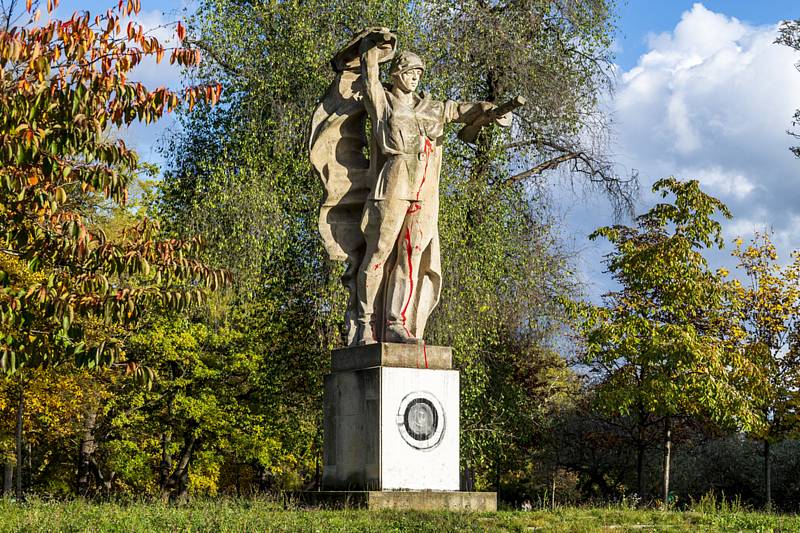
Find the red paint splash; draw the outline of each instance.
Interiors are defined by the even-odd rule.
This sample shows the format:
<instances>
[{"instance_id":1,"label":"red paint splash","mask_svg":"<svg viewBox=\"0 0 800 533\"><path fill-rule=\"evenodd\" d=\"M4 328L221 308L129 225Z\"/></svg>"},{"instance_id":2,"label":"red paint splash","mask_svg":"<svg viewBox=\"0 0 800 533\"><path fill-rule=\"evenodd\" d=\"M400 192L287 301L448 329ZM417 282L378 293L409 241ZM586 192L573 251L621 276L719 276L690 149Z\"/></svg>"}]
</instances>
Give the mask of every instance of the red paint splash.
<instances>
[{"instance_id":1,"label":"red paint splash","mask_svg":"<svg viewBox=\"0 0 800 533\"><path fill-rule=\"evenodd\" d=\"M418 190L416 194L416 199L418 202L421 191L424 184L425 183L430 155L433 153L434 145L427 136L424 139L423 152L425 155L425 165L421 182Z\"/></svg>"},{"instance_id":2,"label":"red paint splash","mask_svg":"<svg viewBox=\"0 0 800 533\"><path fill-rule=\"evenodd\" d=\"M412 258L413 249L411 239L410 227L407 227L404 238L406 247L409 274L409 293L401 313L402 325L407 335L412 336L407 326L407 320L406 313L410 304L413 295L414 285ZM420 210L419 197L423 186L426 180L427 173L430 156L434 150L434 146L429 138L424 137L423 152L425 155L425 166L423 172L422 180L416 194L416 201L407 209L407 214L412 214ZM425 368L428 368L427 357L426 350L423 345ZM418 244L415 249L420 250L420 246Z\"/></svg>"},{"instance_id":3,"label":"red paint splash","mask_svg":"<svg viewBox=\"0 0 800 533\"><path fill-rule=\"evenodd\" d=\"M410 227L409 229L407 226L405 234L406 249L409 273L409 282L410 284L408 297L401 313L402 325L409 337L412 336L406 325L407 320L406 316L406 312L410 303L413 293L413 285L414 287L413 275L412 256L411 258L412 250Z\"/></svg>"},{"instance_id":4,"label":"red paint splash","mask_svg":"<svg viewBox=\"0 0 800 533\"><path fill-rule=\"evenodd\" d=\"M381 267L381 263L379 262L374 265L373 270L377 270Z\"/></svg>"},{"instance_id":5,"label":"red paint splash","mask_svg":"<svg viewBox=\"0 0 800 533\"><path fill-rule=\"evenodd\" d=\"M427 347L425 342L423 340L423 350L425 369L429 368L428 364L427 353Z\"/></svg>"}]
</instances>

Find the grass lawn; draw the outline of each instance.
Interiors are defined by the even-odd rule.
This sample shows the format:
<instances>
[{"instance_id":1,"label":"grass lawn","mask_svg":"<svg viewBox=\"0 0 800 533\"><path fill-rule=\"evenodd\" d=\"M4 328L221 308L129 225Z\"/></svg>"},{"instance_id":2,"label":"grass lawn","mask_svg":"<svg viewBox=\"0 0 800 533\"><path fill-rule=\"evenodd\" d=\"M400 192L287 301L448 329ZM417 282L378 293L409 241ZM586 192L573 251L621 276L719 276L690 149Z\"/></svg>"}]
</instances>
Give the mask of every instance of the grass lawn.
<instances>
[{"instance_id":1,"label":"grass lawn","mask_svg":"<svg viewBox=\"0 0 800 533\"><path fill-rule=\"evenodd\" d=\"M34 501L21 505L0 499L0 531L39 532L75 531L130 532L167 531L231 531L376 532L403 531L443 533L450 531L524 531L562 532L607 531L665 531L674 532L719 531L800 532L800 517L793 515L780 515L741 511L721 510L713 512L690 511L682 512L630 509L617 507L565 508L552 511L503 511L496 513L464 513L343 510L285 510L273 501L244 499L204 499L182 506L170 506L159 503L136 503L132 504Z\"/></svg>"}]
</instances>

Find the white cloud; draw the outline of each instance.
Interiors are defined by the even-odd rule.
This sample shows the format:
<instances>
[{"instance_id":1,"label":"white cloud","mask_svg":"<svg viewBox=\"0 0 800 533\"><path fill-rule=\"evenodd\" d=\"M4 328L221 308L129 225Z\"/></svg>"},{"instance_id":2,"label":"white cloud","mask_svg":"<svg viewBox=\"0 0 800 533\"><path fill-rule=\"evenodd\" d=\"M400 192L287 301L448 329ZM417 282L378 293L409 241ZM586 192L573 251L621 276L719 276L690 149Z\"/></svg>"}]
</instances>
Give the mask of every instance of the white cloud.
<instances>
[{"instance_id":1,"label":"white cloud","mask_svg":"<svg viewBox=\"0 0 800 533\"><path fill-rule=\"evenodd\" d=\"M616 145L613 150L624 167L638 170L643 197L637 209L638 214L652 206L656 199L649 191L655 180L672 175L682 179L699 179L705 191L721 199L732 211L735 219L722 223L727 241L739 236L747 240L758 230L771 229L782 260L787 260L791 250L800 249L800 162L787 150L794 140L785 134L795 109L800 107L800 75L794 67L800 56L787 47L774 44L778 25L754 26L708 9L697 2L685 13L672 31L648 36L648 49L630 70L619 73L615 99L611 104L614 113ZM609 212L597 201L569 223L585 236L586 229L611 223ZM607 276L596 275L596 266L585 273L596 286L589 291L596 294L614 286ZM712 266L733 267L729 249L710 254ZM598 252L589 252L590 259L599 260Z\"/></svg>"},{"instance_id":2,"label":"white cloud","mask_svg":"<svg viewBox=\"0 0 800 533\"><path fill-rule=\"evenodd\" d=\"M785 134L795 108L800 107L800 75L794 67L798 54L787 47L774 44L778 25L754 26L696 4L682 15L681 20L671 32L648 36L648 51L641 56L636 67L620 75L615 106L618 152L624 155L626 166L639 169L643 190L648 191L653 181L668 175L699 179L706 191L720 198L732 209L738 229L771 226L783 245L782 255L787 256L790 249L800 248L800 194L800 163L788 150L792 140ZM642 210L652 204L652 196L645 194Z\"/></svg>"}]
</instances>

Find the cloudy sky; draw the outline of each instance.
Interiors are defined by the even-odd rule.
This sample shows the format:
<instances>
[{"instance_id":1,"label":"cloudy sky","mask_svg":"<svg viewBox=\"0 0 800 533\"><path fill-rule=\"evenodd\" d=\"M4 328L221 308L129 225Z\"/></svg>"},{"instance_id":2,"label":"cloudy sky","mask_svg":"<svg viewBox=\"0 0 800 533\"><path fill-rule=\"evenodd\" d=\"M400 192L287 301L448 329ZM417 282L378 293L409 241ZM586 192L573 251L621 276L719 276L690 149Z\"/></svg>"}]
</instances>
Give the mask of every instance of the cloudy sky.
<instances>
[{"instance_id":1,"label":"cloudy sky","mask_svg":"<svg viewBox=\"0 0 800 533\"><path fill-rule=\"evenodd\" d=\"M653 181L669 175L700 180L706 191L722 199L733 211L734 220L725 224L727 242L741 235L745 240L757 230L771 227L783 258L800 246L800 162L787 150L793 141L787 134L794 109L800 107L800 73L793 67L800 59L800 54L773 43L780 20L800 18L800 3L796 0L708 0L696 3L682 0L629 0L620 4L616 42L617 86L613 102L614 134L612 154L622 169L638 171L642 192L637 211L642 212L655 201L649 191ZM577 202L566 189L556 194L564 222L563 233L579 253L577 265L592 299L614 286L603 272L602 257L609 249L602 243L590 243L586 237L596 227L614 222L604 199L581 196ZM174 21L187 9L191 10L191 0L142 0L141 20L151 29ZM154 126L132 128L126 135L144 157L157 162L159 158L153 144L172 124L167 119ZM150 85L179 86L180 70L143 65L138 76ZM62 0L57 16L64 18L76 9L104 10L111 0ZM731 266L728 250L711 256L713 266ZM156 30L164 40L172 34L170 28Z\"/></svg>"},{"instance_id":2,"label":"cloudy sky","mask_svg":"<svg viewBox=\"0 0 800 533\"><path fill-rule=\"evenodd\" d=\"M800 107L800 73L794 67L800 56L789 48L773 44L780 19L800 18L800 2L648 2L632 0L621 8L620 33L617 40L617 90L611 106L614 119L613 157L625 170L638 170L642 192L637 212L644 211L656 200L649 191L654 180L671 175L684 179L698 179L706 191L726 202L735 218L724 225L727 243L739 236L747 240L757 230L771 227L783 258L792 250L800 248L800 163L788 150L792 140L787 134L794 109ZM611 223L611 214L602 198L573 203L563 194L565 234L572 237L574 247L580 250L579 269L587 281L589 296L595 297L613 286L603 272L602 256L609 248L602 243L589 243L584 237L598 226ZM729 250L709 255L713 266L733 266Z\"/></svg>"}]
</instances>

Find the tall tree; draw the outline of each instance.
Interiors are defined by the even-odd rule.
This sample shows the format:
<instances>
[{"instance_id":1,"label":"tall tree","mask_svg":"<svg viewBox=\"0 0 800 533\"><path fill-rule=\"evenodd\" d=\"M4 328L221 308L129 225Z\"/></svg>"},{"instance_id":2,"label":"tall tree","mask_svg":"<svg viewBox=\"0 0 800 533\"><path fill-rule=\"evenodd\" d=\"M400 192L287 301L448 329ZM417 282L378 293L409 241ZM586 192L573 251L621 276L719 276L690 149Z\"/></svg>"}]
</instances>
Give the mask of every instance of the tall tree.
<instances>
[{"instance_id":1,"label":"tall tree","mask_svg":"<svg viewBox=\"0 0 800 533\"><path fill-rule=\"evenodd\" d=\"M655 183L652 189L663 197L674 195L672 203L660 203L636 219L636 227L616 226L599 228L590 237L608 239L615 249L607 258L608 271L621 286L620 290L606 294L603 307L587 306L582 330L585 343L584 361L601 373L596 395L602 407L618 414L635 417L644 425L656 416L663 424L663 505L668 505L673 418L684 415L706 415L723 424L750 428L758 419L752 411L745 385L756 370L754 364L736 350L736 343L742 334L727 303L729 289L724 280L725 272L711 272L701 251L712 246L722 247L721 224L712 217L718 213L730 218L728 210L720 201L702 192L697 181L682 182L669 177Z\"/></svg>"},{"instance_id":2,"label":"tall tree","mask_svg":"<svg viewBox=\"0 0 800 533\"><path fill-rule=\"evenodd\" d=\"M328 84L329 61L337 49L344 28L356 29L383 20L394 28L404 29L408 16L404 2L258 2L246 4L226 0L202 1L190 25L190 42L210 52L217 60L200 71L204 79L220 79L224 88L224 105L217 108L198 106L181 114L184 130L167 149L175 156L165 176L160 201L153 209L177 235L200 233L208 239L207 260L231 269L237 284L227 300L216 302L225 313L209 313L206 320L210 328L226 327L247 335L250 351L262 351L266 374L259 377L259 395L263 393L260 412L280 423L286 431L300 428L304 437L295 439L298 471L307 476L321 456L321 378L328 364L331 349L337 345L344 302L339 282L340 267L327 262L318 236L317 221L321 191L307 158L307 119ZM286 389L286 383L293 383L298 388L283 396L275 392ZM271 465L262 463L265 473Z\"/></svg>"},{"instance_id":3,"label":"tall tree","mask_svg":"<svg viewBox=\"0 0 800 533\"><path fill-rule=\"evenodd\" d=\"M746 284L734 282L736 304L743 319L742 326L746 334L742 341L746 355L761 371L761 390L753 396L754 407L761 413L759 424L750 434L763 442L765 504L768 509L772 505L771 461L771 446L793 435L800 429L797 410L800 381L800 346L797 341L800 330L800 254L794 251L791 263L785 266L779 265L777 253L768 233L758 234L745 248L740 238L733 253L738 259Z\"/></svg>"},{"instance_id":4,"label":"tall tree","mask_svg":"<svg viewBox=\"0 0 800 533\"><path fill-rule=\"evenodd\" d=\"M212 269L196 258L202 246L200 239L158 240L158 223L143 218L112 240L96 223L94 207L99 200L125 204L128 185L140 168L137 154L118 139L109 139L105 131L138 120L149 124L187 99L190 106L198 100L217 101L219 86L192 87L180 95L162 87L152 91L127 79L132 69L149 55L160 62L167 50L132 20L123 31L122 18L140 11L139 1L130 1L93 18L88 12L76 13L68 20L52 19L38 25L41 12L29 0L21 14L24 26L15 26L17 2L2 3L5 26L0 31L0 228L4 241L0 253L0 371L8 375L22 368L55 365L73 359L80 366L94 367L122 359L121 337L125 326L134 322L146 306L184 307L205 298L203 287L214 289L229 281L226 271ZM24 391L20 388L17 406L17 487L20 494ZM171 60L187 66L198 64L198 51L180 47L171 51ZM132 361L130 368L144 378L150 374ZM59 3L47 2L49 14ZM178 37L183 37L183 27L178 25Z\"/></svg>"}]
</instances>

